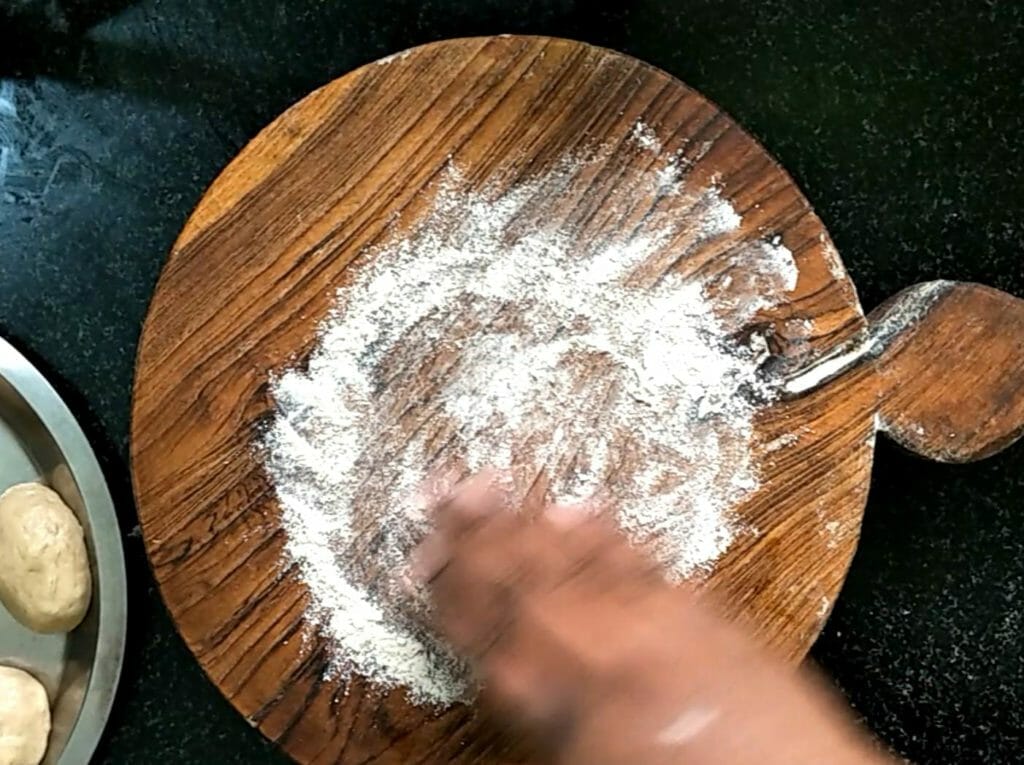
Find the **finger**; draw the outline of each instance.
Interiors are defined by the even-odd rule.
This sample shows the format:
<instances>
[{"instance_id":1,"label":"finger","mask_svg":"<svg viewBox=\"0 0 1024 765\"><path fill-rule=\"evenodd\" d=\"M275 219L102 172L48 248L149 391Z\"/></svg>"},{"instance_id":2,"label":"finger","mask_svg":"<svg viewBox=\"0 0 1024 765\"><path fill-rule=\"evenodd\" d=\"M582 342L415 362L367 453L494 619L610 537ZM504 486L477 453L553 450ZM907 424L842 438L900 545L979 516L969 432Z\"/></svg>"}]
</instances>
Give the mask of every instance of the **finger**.
<instances>
[{"instance_id":1,"label":"finger","mask_svg":"<svg viewBox=\"0 0 1024 765\"><path fill-rule=\"evenodd\" d=\"M472 662L476 662L494 647L515 620L519 601L514 585L509 583L504 576L494 577L463 555L456 554L430 583L434 606L432 613L434 625L457 651Z\"/></svg>"},{"instance_id":2,"label":"finger","mask_svg":"<svg viewBox=\"0 0 1024 765\"><path fill-rule=\"evenodd\" d=\"M491 471L484 471L460 483L455 483L455 471L432 473L420 486L417 495L425 502L430 501L435 515L435 528L410 554L408 574L413 581L422 583L431 581L445 565L450 557L454 534L463 531L475 522L495 514L500 501L499 496L492 488L495 482L494 475Z\"/></svg>"},{"instance_id":3,"label":"finger","mask_svg":"<svg viewBox=\"0 0 1024 765\"><path fill-rule=\"evenodd\" d=\"M563 530L570 530L595 517L600 513L599 508L590 502L560 503L555 502L549 505L544 509L543 518L552 525Z\"/></svg>"},{"instance_id":4,"label":"finger","mask_svg":"<svg viewBox=\"0 0 1024 765\"><path fill-rule=\"evenodd\" d=\"M449 544L443 535L436 533L432 533L421 542L410 554L408 573L413 582L426 583L431 582L447 564L451 554Z\"/></svg>"},{"instance_id":5,"label":"finger","mask_svg":"<svg viewBox=\"0 0 1024 765\"><path fill-rule=\"evenodd\" d=\"M561 584L583 585L591 589L624 591L664 584L663 573L659 565L632 546L623 533L601 514L578 508L558 508L553 519L546 518L548 530L560 537L556 545L563 567Z\"/></svg>"},{"instance_id":6,"label":"finger","mask_svg":"<svg viewBox=\"0 0 1024 765\"><path fill-rule=\"evenodd\" d=\"M425 510L432 510L442 503L448 500L458 485L460 474L455 468L446 467L430 471L419 485L414 495L414 503L417 508Z\"/></svg>"},{"instance_id":7,"label":"finger","mask_svg":"<svg viewBox=\"0 0 1024 765\"><path fill-rule=\"evenodd\" d=\"M436 509L436 527L441 534L456 535L466 532L483 520L499 513L506 505L506 497L500 486L499 474L492 470L485 470L470 477L456 486L447 499L439 504Z\"/></svg>"},{"instance_id":8,"label":"finger","mask_svg":"<svg viewBox=\"0 0 1024 765\"><path fill-rule=\"evenodd\" d=\"M574 701L578 693L579 680L574 675L572 663L564 661L558 652L548 655L511 643L490 653L478 666L481 683L480 699L484 707L496 713L503 720L517 722L543 744L548 745L565 738L576 722L574 714L580 706Z\"/></svg>"}]
</instances>

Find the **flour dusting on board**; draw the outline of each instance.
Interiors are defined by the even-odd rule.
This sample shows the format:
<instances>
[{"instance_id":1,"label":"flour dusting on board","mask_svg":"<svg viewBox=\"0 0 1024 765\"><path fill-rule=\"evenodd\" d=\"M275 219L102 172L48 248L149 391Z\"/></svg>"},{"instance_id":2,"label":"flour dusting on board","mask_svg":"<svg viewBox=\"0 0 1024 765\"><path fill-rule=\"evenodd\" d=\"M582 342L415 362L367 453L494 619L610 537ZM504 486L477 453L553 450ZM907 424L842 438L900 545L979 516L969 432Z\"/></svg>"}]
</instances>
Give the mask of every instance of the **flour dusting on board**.
<instances>
[{"instance_id":1,"label":"flour dusting on board","mask_svg":"<svg viewBox=\"0 0 1024 765\"><path fill-rule=\"evenodd\" d=\"M281 508L289 555L310 590L309 618L334 645L333 675L363 675L380 689L404 687L415 702L444 706L471 694L465 669L441 641L419 626L424 606L398 586L410 551L430 528L429 511L417 494L427 475L452 466L465 472L491 467L508 469L513 490L523 496L539 475L547 477L549 500L584 500L599 492L629 539L651 551L674 580L707 573L740 532L733 508L758 487L759 471L749 449L757 404L773 395L758 374L768 350L762 338L740 341L733 330L795 287L796 269L791 253L779 242L740 239L740 217L715 187L687 189L679 161L661 162L638 188L622 190L603 207L624 216L638 198L659 199L675 194L671 205L655 205L637 222L581 235L576 212L551 209L585 183L589 160L569 158L542 174L508 188L470 183L453 165L434 188L429 210L412 230L395 228L389 239L357 258L307 364L285 371L270 382L277 409L260 448ZM740 267L700 278L680 275L711 246ZM737 300L729 287L738 278L758 300ZM659 149L645 125L633 136L646 150Z\"/></svg>"},{"instance_id":2,"label":"flour dusting on board","mask_svg":"<svg viewBox=\"0 0 1024 765\"><path fill-rule=\"evenodd\" d=\"M630 138L639 146L645 150L657 154L661 152L662 147L661 143L653 129L642 120L638 120L634 125L633 129L630 134Z\"/></svg>"}]
</instances>

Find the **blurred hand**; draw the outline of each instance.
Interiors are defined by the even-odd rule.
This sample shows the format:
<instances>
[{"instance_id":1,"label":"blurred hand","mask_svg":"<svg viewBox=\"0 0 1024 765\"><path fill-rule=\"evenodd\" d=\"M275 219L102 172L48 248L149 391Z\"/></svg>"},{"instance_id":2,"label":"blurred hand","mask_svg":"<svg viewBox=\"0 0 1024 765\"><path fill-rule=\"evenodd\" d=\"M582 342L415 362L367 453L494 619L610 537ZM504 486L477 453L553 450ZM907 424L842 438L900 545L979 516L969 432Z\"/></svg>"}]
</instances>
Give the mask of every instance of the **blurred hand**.
<instances>
[{"instance_id":1,"label":"blurred hand","mask_svg":"<svg viewBox=\"0 0 1024 765\"><path fill-rule=\"evenodd\" d=\"M777 661L739 630L719 619L691 590L666 584L656 566L630 547L611 525L580 508L553 506L533 520L509 507L489 476L479 476L462 484L436 507L436 531L415 551L413 573L431 592L437 629L471 662L481 686L481 701L508 723L516 726L553 761L578 765L813 765L887 762L820 684Z\"/></svg>"}]
</instances>

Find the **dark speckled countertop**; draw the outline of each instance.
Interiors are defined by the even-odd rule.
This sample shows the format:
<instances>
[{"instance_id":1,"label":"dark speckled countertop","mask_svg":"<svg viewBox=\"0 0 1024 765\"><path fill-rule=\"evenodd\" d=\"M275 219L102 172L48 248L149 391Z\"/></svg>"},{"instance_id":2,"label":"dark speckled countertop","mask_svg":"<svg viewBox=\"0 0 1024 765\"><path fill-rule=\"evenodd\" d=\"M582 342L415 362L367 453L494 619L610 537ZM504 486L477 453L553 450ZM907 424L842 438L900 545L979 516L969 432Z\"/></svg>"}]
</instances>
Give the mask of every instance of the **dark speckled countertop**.
<instances>
[{"instance_id":1,"label":"dark speckled countertop","mask_svg":"<svg viewBox=\"0 0 1024 765\"><path fill-rule=\"evenodd\" d=\"M256 131L308 91L374 58L432 39L497 32L530 32L572 37L622 50L664 68L719 103L764 144L796 178L833 235L867 309L908 284L938 277L982 282L1024 297L1024 5L1013 0L909 2L651 0L612 3L590 0L162 0L0 0L0 331L46 369L86 426L116 494L131 575L131 625L123 684L99 763L281 762L284 758L238 717L203 675L171 625L150 575L139 538L128 476L127 445L133 358L143 316L166 252L206 185ZM884 442L879 448L860 550L814 657L876 732L906 757L921 763L1024 763L1024 444L977 466L930 465Z\"/></svg>"}]
</instances>

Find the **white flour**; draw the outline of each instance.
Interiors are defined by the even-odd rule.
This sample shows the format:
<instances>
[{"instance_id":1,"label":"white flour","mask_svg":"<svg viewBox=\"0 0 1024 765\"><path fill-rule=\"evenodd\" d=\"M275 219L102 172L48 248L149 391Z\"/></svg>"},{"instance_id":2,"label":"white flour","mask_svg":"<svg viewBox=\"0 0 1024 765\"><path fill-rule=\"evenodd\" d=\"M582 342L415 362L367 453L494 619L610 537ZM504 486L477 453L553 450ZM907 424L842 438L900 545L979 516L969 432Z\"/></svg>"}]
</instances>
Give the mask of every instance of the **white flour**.
<instances>
[{"instance_id":1,"label":"white flour","mask_svg":"<svg viewBox=\"0 0 1024 765\"><path fill-rule=\"evenodd\" d=\"M730 276L684 279L668 267L681 252L695 255L734 236L741 219L715 188L686 190L675 160L653 170L635 194L654 198L667 193L686 197L670 210L649 214L640 226L613 237L582 236L549 207L587 170L587 162L568 160L546 174L500 193L489 187L474 189L453 167L440 183L430 211L414 231L400 231L355 262L352 282L341 288L307 368L289 369L271 382L277 411L261 446L288 536L287 551L310 589L310 620L335 644L334 674L361 673L382 689L405 687L414 701L445 705L469 694L464 667L418 623L423 607L397 587L409 552L430 527L416 490L429 473L451 465L468 472L487 467L508 468L517 492L523 495L539 475L547 476L549 500L583 500L601 491L630 540L651 550L674 580L707 572L740 532L732 509L758 486L758 469L749 456L756 396L771 397L757 372L767 352L762 338L742 344L729 338L731 330L794 287L797 271L790 252L778 242L733 243L733 260L744 265ZM758 299L737 303L729 287L736 281ZM634 137L652 151L657 139L645 125Z\"/></svg>"},{"instance_id":2,"label":"white flour","mask_svg":"<svg viewBox=\"0 0 1024 765\"><path fill-rule=\"evenodd\" d=\"M634 125L633 129L630 136L642 149L656 154L660 153L662 147L661 143L653 129L640 119Z\"/></svg>"}]
</instances>

